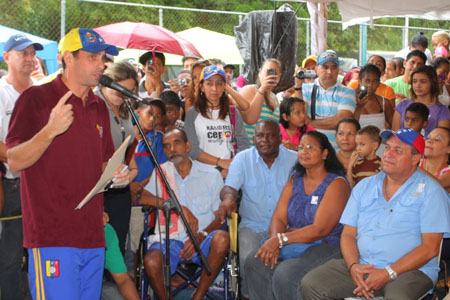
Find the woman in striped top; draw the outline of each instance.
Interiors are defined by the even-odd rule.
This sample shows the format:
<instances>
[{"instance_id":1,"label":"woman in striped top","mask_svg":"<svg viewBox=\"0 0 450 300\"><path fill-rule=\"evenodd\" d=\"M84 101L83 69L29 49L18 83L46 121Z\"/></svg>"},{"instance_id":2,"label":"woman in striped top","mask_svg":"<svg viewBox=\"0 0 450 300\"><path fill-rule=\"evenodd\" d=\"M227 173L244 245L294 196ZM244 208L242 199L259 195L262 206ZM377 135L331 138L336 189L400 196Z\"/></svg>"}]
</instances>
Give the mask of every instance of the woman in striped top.
<instances>
[{"instance_id":1,"label":"woman in striped top","mask_svg":"<svg viewBox=\"0 0 450 300\"><path fill-rule=\"evenodd\" d=\"M276 59L270 58L265 61L260 68L257 81L255 85L246 85L240 92L242 96L250 101L250 106L248 110L241 112L242 117L246 124L245 126L247 134L250 140L251 145L253 146L254 127L257 122L264 119L271 119L278 123L280 116L279 105L275 95L272 91L279 83L281 76L281 63Z\"/></svg>"}]
</instances>

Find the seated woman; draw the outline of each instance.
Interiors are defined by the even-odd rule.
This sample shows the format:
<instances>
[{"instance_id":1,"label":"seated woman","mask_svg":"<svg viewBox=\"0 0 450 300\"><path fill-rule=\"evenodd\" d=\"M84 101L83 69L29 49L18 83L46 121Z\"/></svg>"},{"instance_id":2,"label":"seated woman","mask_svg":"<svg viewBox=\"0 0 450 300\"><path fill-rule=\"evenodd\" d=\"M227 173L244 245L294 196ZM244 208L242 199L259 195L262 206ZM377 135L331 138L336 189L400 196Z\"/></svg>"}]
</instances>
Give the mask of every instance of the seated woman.
<instances>
[{"instance_id":1,"label":"seated woman","mask_svg":"<svg viewBox=\"0 0 450 300\"><path fill-rule=\"evenodd\" d=\"M248 284L250 299L302 299L300 288L300 282L304 275L314 268L333 258L340 257L339 243L342 226L338 223L350 193L350 187L345 177L344 168L337 158L334 149L324 134L315 131L311 131L304 134L300 142L298 153L298 162L294 168L294 172L282 191L278 204L271 221L268 238L254 255L249 255L244 265L249 275Z\"/></svg>"},{"instance_id":2,"label":"seated woman","mask_svg":"<svg viewBox=\"0 0 450 300\"><path fill-rule=\"evenodd\" d=\"M450 143L450 128L438 127L433 130L430 133L426 138L426 145L424 155L419 164L421 170L436 178L436 179L447 192L450 192L450 167L449 163Z\"/></svg>"},{"instance_id":3,"label":"seated woman","mask_svg":"<svg viewBox=\"0 0 450 300\"><path fill-rule=\"evenodd\" d=\"M191 144L190 157L201 162L216 167L227 170L236 152L249 148L249 142L239 110L230 105L230 101L225 91L226 79L225 72L213 64L204 68L200 76L197 94L198 95L193 106L187 111L184 128ZM221 174L226 177L226 170Z\"/></svg>"},{"instance_id":4,"label":"seated woman","mask_svg":"<svg viewBox=\"0 0 450 300\"><path fill-rule=\"evenodd\" d=\"M425 140L425 145L424 158L422 158L419 164L420 170L434 177L447 192L450 193L450 167L449 163L450 143L450 129L443 127L438 127L432 130ZM441 254L441 259L447 260L450 259L450 234L444 234L443 244Z\"/></svg>"},{"instance_id":5,"label":"seated woman","mask_svg":"<svg viewBox=\"0 0 450 300\"><path fill-rule=\"evenodd\" d=\"M361 127L358 121L352 118L343 118L338 124L336 128L336 142L338 146L339 150L337 153L337 157L346 170L347 170L350 160L352 154L356 148L356 140L355 142L357 132Z\"/></svg>"},{"instance_id":6,"label":"seated woman","mask_svg":"<svg viewBox=\"0 0 450 300\"><path fill-rule=\"evenodd\" d=\"M436 127L445 127L450 128L450 113L449 109L438 101L438 97L440 92L438 79L436 71L430 66L422 66L412 73L411 78L411 99L406 99L400 102L395 108L392 127L393 130L397 130L404 127L404 120L406 112L406 108L413 102L419 102L425 104L428 108L430 112L430 115L428 119L428 124L425 128L425 137Z\"/></svg>"}]
</instances>

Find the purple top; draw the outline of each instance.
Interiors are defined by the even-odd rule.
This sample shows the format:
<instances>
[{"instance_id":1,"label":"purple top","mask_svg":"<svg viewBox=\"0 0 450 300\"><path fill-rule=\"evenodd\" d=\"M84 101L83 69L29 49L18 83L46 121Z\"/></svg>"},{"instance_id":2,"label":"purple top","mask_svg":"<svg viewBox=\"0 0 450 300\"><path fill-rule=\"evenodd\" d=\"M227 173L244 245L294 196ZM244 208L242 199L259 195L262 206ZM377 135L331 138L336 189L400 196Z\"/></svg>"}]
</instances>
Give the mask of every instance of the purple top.
<instances>
[{"instance_id":1,"label":"purple top","mask_svg":"<svg viewBox=\"0 0 450 300\"><path fill-rule=\"evenodd\" d=\"M438 122L448 120L450 120L450 113L449 109L445 106L439 103L440 104L435 104L427 106L430 110L430 114L428 120L428 124L425 128L425 136L427 136L431 131L437 127ZM407 99L398 103L398 104L394 109L401 114L400 128L404 126L404 119L407 107L415 101Z\"/></svg>"},{"instance_id":2,"label":"purple top","mask_svg":"<svg viewBox=\"0 0 450 300\"><path fill-rule=\"evenodd\" d=\"M294 173L293 191L288 204L288 226L291 228L301 228L313 223L317 209L329 185L336 177L345 178L335 173L328 173L327 176L314 192L309 195L304 192L303 176L299 176L298 172ZM341 233L343 228L342 224L338 223L328 236L324 237L323 240L326 240L330 244L339 246Z\"/></svg>"}]
</instances>

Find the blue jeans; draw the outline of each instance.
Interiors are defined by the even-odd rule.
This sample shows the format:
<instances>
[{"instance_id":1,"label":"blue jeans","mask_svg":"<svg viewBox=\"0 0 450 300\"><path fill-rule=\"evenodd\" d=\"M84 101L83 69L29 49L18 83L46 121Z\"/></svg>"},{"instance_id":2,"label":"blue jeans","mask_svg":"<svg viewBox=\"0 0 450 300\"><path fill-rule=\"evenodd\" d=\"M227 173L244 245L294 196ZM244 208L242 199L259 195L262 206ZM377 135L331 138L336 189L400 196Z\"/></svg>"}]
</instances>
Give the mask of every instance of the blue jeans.
<instances>
[{"instance_id":1,"label":"blue jeans","mask_svg":"<svg viewBox=\"0 0 450 300\"><path fill-rule=\"evenodd\" d=\"M277 263L273 270L263 264L259 258L254 258L255 252L250 254L245 262L245 266L248 277L247 285L250 299L266 300L274 300L272 299L282 300L286 299L293 300L302 300L302 297L300 284L303 277L311 270L331 259L342 257L338 246L327 244L322 244L310 247L300 256L295 258L287 259Z\"/></svg>"},{"instance_id":2,"label":"blue jeans","mask_svg":"<svg viewBox=\"0 0 450 300\"><path fill-rule=\"evenodd\" d=\"M21 269L23 254L24 254L23 245L22 218L6 221L2 221L2 231L0 241L0 286L1 292L0 299L5 300L16 300L22 298L22 282ZM9 217L21 215L20 185L19 180L11 180L3 179L3 186L5 197L5 203L1 217Z\"/></svg>"}]
</instances>

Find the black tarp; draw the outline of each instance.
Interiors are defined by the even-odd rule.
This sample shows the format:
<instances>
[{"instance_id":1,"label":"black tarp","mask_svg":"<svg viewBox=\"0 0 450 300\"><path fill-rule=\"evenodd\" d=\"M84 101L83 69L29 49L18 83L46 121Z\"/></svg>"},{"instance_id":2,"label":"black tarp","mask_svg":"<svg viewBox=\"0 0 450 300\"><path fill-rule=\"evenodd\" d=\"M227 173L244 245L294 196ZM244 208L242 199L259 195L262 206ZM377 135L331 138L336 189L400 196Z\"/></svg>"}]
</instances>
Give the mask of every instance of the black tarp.
<instances>
[{"instance_id":1,"label":"black tarp","mask_svg":"<svg viewBox=\"0 0 450 300\"><path fill-rule=\"evenodd\" d=\"M274 90L275 93L286 89L292 86L294 82L293 76L295 69L298 40L298 23L294 12L289 5L285 4L275 11L254 11L247 14L242 23L234 28L236 43L245 63L243 75L248 85L256 82L259 69L264 60L271 58L276 58L282 62L282 76L279 84Z\"/></svg>"}]
</instances>

